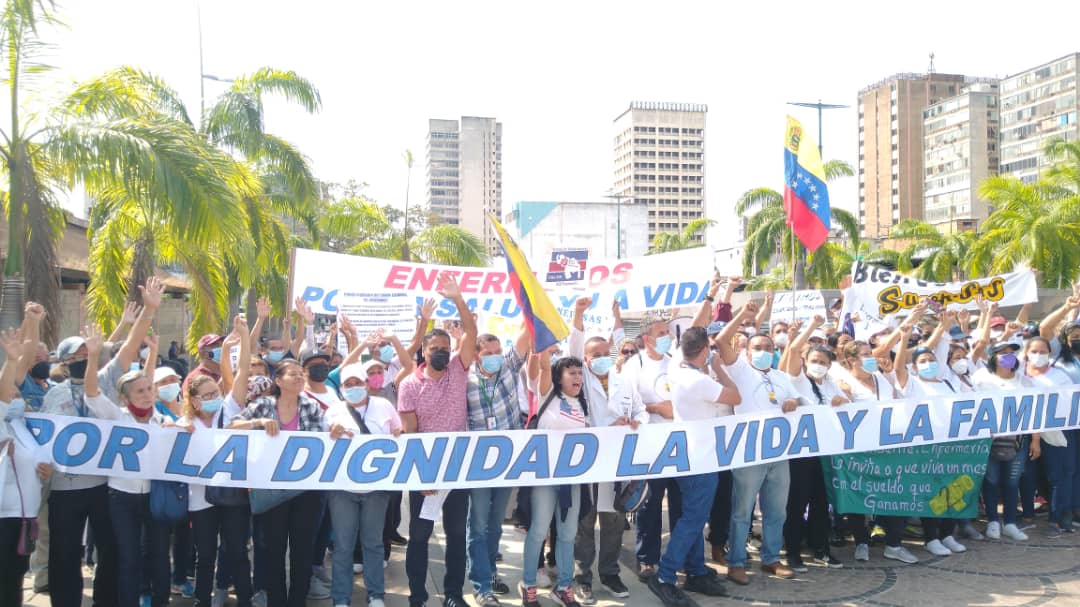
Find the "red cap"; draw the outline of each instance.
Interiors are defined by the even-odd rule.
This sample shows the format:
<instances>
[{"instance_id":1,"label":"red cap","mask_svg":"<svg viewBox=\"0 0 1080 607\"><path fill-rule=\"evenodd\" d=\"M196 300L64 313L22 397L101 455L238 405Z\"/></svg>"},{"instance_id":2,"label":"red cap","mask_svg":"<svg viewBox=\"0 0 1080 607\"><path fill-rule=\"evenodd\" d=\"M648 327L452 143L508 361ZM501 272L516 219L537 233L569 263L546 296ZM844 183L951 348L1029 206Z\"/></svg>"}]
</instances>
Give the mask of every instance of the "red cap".
<instances>
[{"instance_id":1,"label":"red cap","mask_svg":"<svg viewBox=\"0 0 1080 607\"><path fill-rule=\"evenodd\" d=\"M999 326L1003 326L1007 325L1007 321L1005 317L999 315L992 318L989 326L992 327Z\"/></svg>"},{"instance_id":2,"label":"red cap","mask_svg":"<svg viewBox=\"0 0 1080 607\"><path fill-rule=\"evenodd\" d=\"M224 338L220 335L216 334L207 334L200 338L197 345L197 350L202 350L217 344L222 343Z\"/></svg>"}]
</instances>

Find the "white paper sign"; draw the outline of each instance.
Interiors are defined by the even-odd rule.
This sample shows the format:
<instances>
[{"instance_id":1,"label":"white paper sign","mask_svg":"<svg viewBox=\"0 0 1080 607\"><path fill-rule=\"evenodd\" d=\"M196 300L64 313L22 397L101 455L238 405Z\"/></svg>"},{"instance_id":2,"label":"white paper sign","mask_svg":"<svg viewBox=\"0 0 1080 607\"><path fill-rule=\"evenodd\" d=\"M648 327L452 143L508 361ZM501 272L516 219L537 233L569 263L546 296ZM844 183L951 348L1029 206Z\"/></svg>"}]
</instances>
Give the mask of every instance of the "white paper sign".
<instances>
[{"instance_id":1,"label":"white paper sign","mask_svg":"<svg viewBox=\"0 0 1080 607\"><path fill-rule=\"evenodd\" d=\"M777 292L774 296L770 320L770 324L778 322L790 323L793 319L805 322L811 321L815 315L828 319L824 298L821 292L817 290L802 290L793 292L791 291Z\"/></svg>"}]
</instances>

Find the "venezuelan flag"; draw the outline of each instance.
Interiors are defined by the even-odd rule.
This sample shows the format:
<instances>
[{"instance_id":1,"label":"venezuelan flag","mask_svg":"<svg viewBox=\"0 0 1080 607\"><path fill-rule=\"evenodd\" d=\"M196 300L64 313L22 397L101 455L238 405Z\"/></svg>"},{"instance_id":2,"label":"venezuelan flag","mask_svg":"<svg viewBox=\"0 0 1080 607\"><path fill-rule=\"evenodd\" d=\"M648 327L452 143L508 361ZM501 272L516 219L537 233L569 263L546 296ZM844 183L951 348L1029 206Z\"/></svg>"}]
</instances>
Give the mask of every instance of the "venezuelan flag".
<instances>
[{"instance_id":1,"label":"venezuelan flag","mask_svg":"<svg viewBox=\"0 0 1080 607\"><path fill-rule=\"evenodd\" d=\"M527 327L533 339L535 352L541 352L565 338L570 333L567 326L529 266L524 254L496 218L492 215L490 219L499 237L507 262L507 270L511 280L516 284L515 295L522 312Z\"/></svg>"},{"instance_id":2,"label":"venezuelan flag","mask_svg":"<svg viewBox=\"0 0 1080 607\"><path fill-rule=\"evenodd\" d=\"M804 131L800 122L788 115L785 142L785 173L784 206L787 224L809 251L814 251L826 241L831 227L831 213L823 163L817 146Z\"/></svg>"}]
</instances>

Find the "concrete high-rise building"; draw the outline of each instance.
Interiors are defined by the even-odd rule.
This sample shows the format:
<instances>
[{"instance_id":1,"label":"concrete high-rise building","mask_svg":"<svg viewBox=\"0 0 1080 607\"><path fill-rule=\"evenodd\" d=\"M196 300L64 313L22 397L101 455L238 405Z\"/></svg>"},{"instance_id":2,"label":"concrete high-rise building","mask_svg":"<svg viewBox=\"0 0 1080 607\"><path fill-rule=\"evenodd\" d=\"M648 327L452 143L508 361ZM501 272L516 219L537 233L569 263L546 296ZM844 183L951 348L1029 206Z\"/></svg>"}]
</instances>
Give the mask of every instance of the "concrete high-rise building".
<instances>
[{"instance_id":1,"label":"concrete high-rise building","mask_svg":"<svg viewBox=\"0 0 1080 607\"><path fill-rule=\"evenodd\" d=\"M1078 120L1080 103L1080 53L1074 53L1003 79L1000 88L1001 147L1000 172L1015 176L1028 183L1035 181L1049 163L1042 151L1046 141L1056 137L1071 141L1080 140L1080 124Z\"/></svg>"},{"instance_id":2,"label":"concrete high-rise building","mask_svg":"<svg viewBox=\"0 0 1080 607\"><path fill-rule=\"evenodd\" d=\"M650 244L656 233L681 230L692 220L705 217L705 185L704 181L706 104L641 102L635 101L614 120L614 176L612 194L622 197L623 204L645 205L648 211L648 240ZM697 241L705 242L702 235Z\"/></svg>"},{"instance_id":3,"label":"concrete high-rise building","mask_svg":"<svg viewBox=\"0 0 1080 607\"><path fill-rule=\"evenodd\" d=\"M497 253L500 249L494 232L486 217L493 214L497 217L502 216L502 148L501 144L502 124L493 118L463 117L459 120L430 119L427 143L427 208L444 223L459 225L483 239L491 253Z\"/></svg>"},{"instance_id":4,"label":"concrete high-rise building","mask_svg":"<svg viewBox=\"0 0 1080 607\"><path fill-rule=\"evenodd\" d=\"M976 83L962 90L958 96L950 97L930 106L924 113L924 202L923 219L947 232L975 230L989 215L990 208L976 195L982 180L999 172L999 139L998 84L993 81Z\"/></svg>"},{"instance_id":5,"label":"concrete high-rise building","mask_svg":"<svg viewBox=\"0 0 1080 607\"><path fill-rule=\"evenodd\" d=\"M513 204L513 208L505 215L503 223L530 260L537 263L544 262L552 250L563 248L587 248L591 259L611 259L644 256L650 243L646 240L647 226L647 210L644 205L618 204L610 201L596 202L544 202L522 201ZM545 266L533 265L534 269Z\"/></svg>"},{"instance_id":6,"label":"concrete high-rise building","mask_svg":"<svg viewBox=\"0 0 1080 607\"><path fill-rule=\"evenodd\" d=\"M900 220L923 217L924 158L923 111L945 98L957 95L967 79L961 75L931 73L925 74L904 73L891 76L860 91L858 95L859 175L859 221L863 235L870 238L885 238Z\"/></svg>"}]
</instances>

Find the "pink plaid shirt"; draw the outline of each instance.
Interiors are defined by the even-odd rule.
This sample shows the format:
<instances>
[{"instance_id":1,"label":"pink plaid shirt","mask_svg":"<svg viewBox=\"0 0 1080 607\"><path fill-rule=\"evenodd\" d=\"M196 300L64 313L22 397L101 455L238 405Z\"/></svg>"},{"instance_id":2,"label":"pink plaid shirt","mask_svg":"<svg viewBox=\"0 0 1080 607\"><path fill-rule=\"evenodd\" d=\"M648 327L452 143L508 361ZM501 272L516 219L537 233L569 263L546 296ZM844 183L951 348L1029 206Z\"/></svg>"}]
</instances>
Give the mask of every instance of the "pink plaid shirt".
<instances>
[{"instance_id":1,"label":"pink plaid shirt","mask_svg":"<svg viewBox=\"0 0 1080 607\"><path fill-rule=\"evenodd\" d=\"M451 357L446 372L441 379L435 380L425 375L426 363L419 366L415 373L403 380L398 390L398 412L403 413L415 413L417 418L417 432L451 432L467 430L467 403L466 396L468 380L468 372L462 363L459 354L455 353Z\"/></svg>"}]
</instances>

